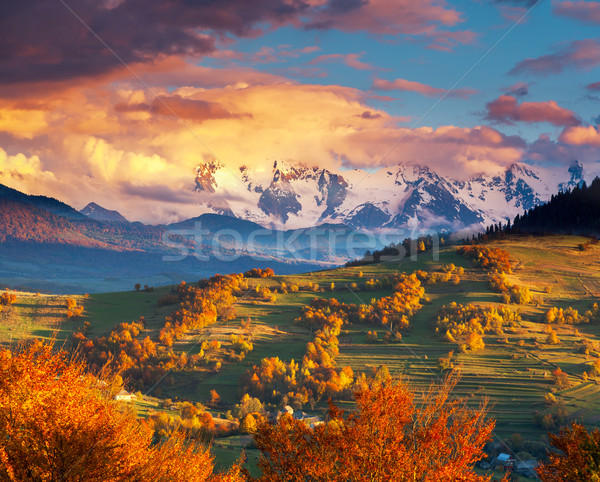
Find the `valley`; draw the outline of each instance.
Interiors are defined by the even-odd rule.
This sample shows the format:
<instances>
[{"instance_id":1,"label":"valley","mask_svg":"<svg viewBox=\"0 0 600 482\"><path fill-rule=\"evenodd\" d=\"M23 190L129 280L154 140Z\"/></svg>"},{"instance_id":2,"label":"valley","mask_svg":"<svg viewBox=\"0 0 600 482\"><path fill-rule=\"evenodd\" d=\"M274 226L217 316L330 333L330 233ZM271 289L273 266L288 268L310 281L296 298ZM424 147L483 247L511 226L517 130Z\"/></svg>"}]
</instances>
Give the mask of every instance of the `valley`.
<instances>
[{"instance_id":1,"label":"valley","mask_svg":"<svg viewBox=\"0 0 600 482\"><path fill-rule=\"evenodd\" d=\"M453 395L467 398L474 407L485 397L491 404L490 415L497 420L493 444L540 458L547 445L546 432L571 419L593 424L598 423L600 379L594 367L600 353L600 325L592 322L574 325L544 322L545 313L552 307L577 309L581 314L591 309L600 288L598 244L583 252L577 247L587 239L573 236L549 236L545 237L513 237L491 241L487 246L508 252L513 269L506 279L531 291L532 301L525 304L503 304L502 295L490 287L487 272L456 252L456 247L443 248L435 261L431 253L420 253L416 262L412 259L265 278L248 278L248 291L254 293L257 285L274 293L275 301L259 301L253 295L236 297L234 318L190 331L172 344L172 353L192 355L204 347L211 360L207 366L173 367L162 378L139 389L137 407L142 415L162 410L157 405L161 399L199 401L209 408L212 389L221 397L218 405L208 409L215 420L224 419L244 395L239 380L264 358L277 357L283 362L301 361L312 335L311 330L294 322L315 296L363 306L393 294L390 287L368 287L370 281L420 270L435 274L454 264L460 281L423 282L425 293L421 306L410 319L410 329L402 331L402 339L383 340L387 329L380 322L354 322L342 326L335 367L350 367L356 376L362 372L372 377L384 364L393 376L406 377L419 393L443 377L448 366L454 366L462 375ZM76 303L84 307L85 316L77 320L66 319L65 297L17 293L18 301L0 313L4 322L0 336L4 345L22 337L56 338L57 343L70 343L71 335L89 322L86 338L105 336L119 323L146 319L139 336L157 340L165 319L177 306L172 304L159 306L158 301L173 292L171 286L157 289L76 296ZM454 303L479 307L506 307L519 313L523 320L499 333L487 333L482 336L485 347L480 351L463 350L434 332L435 320L442 307ZM228 464L249 440L225 433L218 435L213 444L219 464ZM233 360L227 354L232 345L232 335L248 340L253 347L240 361ZM310 403L293 402L297 408L322 416L326 397ZM565 384L558 385L554 373L558 368L567 375ZM550 326L560 342L548 343ZM353 405L342 395L339 405L351 409ZM589 349L581 350L585 339ZM370 333L377 331L376 340Z\"/></svg>"}]
</instances>

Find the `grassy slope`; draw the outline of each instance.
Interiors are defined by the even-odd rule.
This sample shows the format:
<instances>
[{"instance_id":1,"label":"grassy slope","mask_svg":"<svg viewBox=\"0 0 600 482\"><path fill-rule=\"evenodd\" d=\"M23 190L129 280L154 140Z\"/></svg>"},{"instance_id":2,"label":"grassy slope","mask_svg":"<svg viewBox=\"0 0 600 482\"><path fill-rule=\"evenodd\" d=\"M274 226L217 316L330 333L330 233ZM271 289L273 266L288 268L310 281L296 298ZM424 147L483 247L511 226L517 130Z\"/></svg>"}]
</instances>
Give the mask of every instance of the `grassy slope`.
<instances>
[{"instance_id":1,"label":"grassy slope","mask_svg":"<svg viewBox=\"0 0 600 482\"><path fill-rule=\"evenodd\" d=\"M574 388L556 394L566 405L569 412L592 423L600 422L600 390L594 379L584 383L579 377L592 361L591 357L577 353L577 340L573 327L555 326L563 343L557 346L535 345L534 339L543 342L545 336L539 317L551 306L572 306L585 311L600 295L600 246L594 246L583 253L576 248L583 238L562 236L542 238L518 238L492 243L509 251L517 267L510 277L512 281L530 287L541 304L519 307L527 321L513 334L485 337L486 348L480 353L458 355L457 360L462 365L463 376L456 395L471 396L474 404L484 395L493 403L492 414L497 420L496 433L502 438L518 432L528 439L538 439L544 432L531 423L534 410L545 410L544 396L553 386L547 375L557 366L570 373ZM417 269L434 270L441 263L453 263L466 269L459 285L441 284L425 287L431 300L414 318L412 331L404 337L402 343L384 344L365 344L365 333L378 327L359 325L349 327L337 361L339 366L349 365L357 371L368 371L385 363L391 372L405 375L418 387L424 389L441 375L437 367L437 358L456 348L433 334L432 324L439 307L450 302L500 303L500 295L489 290L486 274L449 249L441 252L439 262L423 255L416 261L390 262L356 268L344 268L251 282L269 285L315 282L328 289L331 282L335 282L335 291L317 294L324 297L334 296L342 301L360 303L389 293L384 291L354 293L343 286L356 282L361 285L371 277L379 277L399 271L411 272ZM209 328L188 338L178 348L184 350L194 347L202 339L218 339L226 343L229 334L241 332L240 321L249 317L253 321L247 335L252 335L255 348L241 363L224 363L219 373L197 372L176 374L174 386L160 386L163 396L186 398L205 402L211 389L216 389L226 403L233 404L239 400L238 380L247 368L268 356L278 356L284 360L301 359L311 333L292 324L301 307L318 295L311 293L279 294L275 304L253 304L243 299L239 299L237 319ZM152 332L156 333L173 306L158 308L155 301L169 289L162 288L150 293L127 292L91 295L85 303L94 336L106 333L117 323L145 316ZM61 312L65 297L37 296L20 296L18 303L1 315L0 341L7 342L10 336L47 336L60 324L62 331L57 336L66 338L74 322L65 322ZM582 335L600 341L600 325L577 326ZM224 457L231 453L229 448L217 447ZM365 274L362 278L357 277L359 270ZM519 340L524 340L524 346L516 345ZM543 292L548 285L551 293Z\"/></svg>"}]
</instances>

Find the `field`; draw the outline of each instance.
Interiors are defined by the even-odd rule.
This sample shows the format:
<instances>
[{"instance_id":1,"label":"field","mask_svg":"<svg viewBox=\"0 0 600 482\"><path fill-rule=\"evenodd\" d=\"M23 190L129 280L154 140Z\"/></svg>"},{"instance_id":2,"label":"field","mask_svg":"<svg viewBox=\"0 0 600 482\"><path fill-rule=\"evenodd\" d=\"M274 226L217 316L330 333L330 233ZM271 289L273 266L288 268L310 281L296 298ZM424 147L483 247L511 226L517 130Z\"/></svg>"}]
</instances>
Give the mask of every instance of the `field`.
<instances>
[{"instance_id":1,"label":"field","mask_svg":"<svg viewBox=\"0 0 600 482\"><path fill-rule=\"evenodd\" d=\"M553 325L561 344L548 345L542 315L551 307L574 307L583 313L600 297L600 246L594 244L585 252L577 248L586 239L566 236L552 236L543 238L513 238L490 243L509 252L514 268L509 281L531 288L534 303L509 306L520 311L524 321L515 329L500 335L484 335L485 349L476 353L459 353L455 346L434 333L433 323L440 308L452 302L501 306L501 295L490 288L487 273L456 253L453 247L444 248L434 260L431 253L419 255L418 259L328 270L296 275L251 280L252 284L274 288L294 284L318 283L325 291L278 294L275 303L256 302L241 296L237 301L235 319L193 332L174 347L193 355L203 340L218 340L227 345L230 334L242 334L252 341L254 348L243 361L235 363L223 360L220 370L177 371L172 374L171 383L159 383L144 395L206 403L211 390L216 390L222 398L221 406L213 411L215 416L224 416L224 412L240 401L239 378L250 368L266 357L276 356L285 361L301 360L312 334L307 329L293 324L301 309L315 297L334 297L341 301L360 304L390 294L391 290L367 291L361 289L367 280L401 272L410 273L418 269L434 271L449 263L465 269L459 284L439 283L425 286L428 303L412 318L410 331L400 341L367 343L367 331L377 330L382 338L384 327L364 324L347 325L340 336L340 354L336 360L338 366L350 366L356 372L371 373L381 365L386 365L392 374L405 377L420 391L441 380L443 373L438 366L438 359L455 350L454 365L460 366L462 377L455 394L477 405L484 397L491 402L491 416L497 420L495 434L497 442L510 439L518 432L525 440L545 443L547 430L534 420L535 413L552 414L561 408L571 417L592 426L600 423L600 380L593 376L584 380L584 372L590 372L598 353L579 353L581 337L600 342L600 325ZM18 293L18 301L0 314L0 343L13 343L18 339L34 337L55 338L60 342L68 339L77 326L87 319L91 324L90 333L95 336L107 334L116 323L145 317L147 330L142 336L154 337L175 305L158 306L156 301L172 289L165 287L150 291L95 294L77 299L85 308L84 320L66 320L66 297ZM234 461L248 441L243 435L216 440L213 447L220 467ZM550 373L558 367L567 373L571 388L557 390ZM549 406L544 398L551 391L558 402ZM256 456L255 450L247 449L249 461ZM317 413L325 408L322 402L313 409ZM351 408L351 402L340 402L343 406ZM249 318L250 326L241 326Z\"/></svg>"}]
</instances>

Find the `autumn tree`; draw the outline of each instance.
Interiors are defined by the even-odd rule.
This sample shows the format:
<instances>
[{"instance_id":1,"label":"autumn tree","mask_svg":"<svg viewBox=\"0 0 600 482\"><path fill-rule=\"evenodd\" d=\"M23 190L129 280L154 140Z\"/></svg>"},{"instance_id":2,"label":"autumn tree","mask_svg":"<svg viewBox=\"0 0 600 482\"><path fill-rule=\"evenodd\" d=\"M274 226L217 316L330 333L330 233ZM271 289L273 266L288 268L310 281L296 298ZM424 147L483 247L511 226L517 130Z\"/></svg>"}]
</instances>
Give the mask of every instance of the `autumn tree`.
<instances>
[{"instance_id":1,"label":"autumn tree","mask_svg":"<svg viewBox=\"0 0 600 482\"><path fill-rule=\"evenodd\" d=\"M4 305L5 306L11 305L11 304L15 303L17 298L16 295L12 293L4 292L0 297L0 306Z\"/></svg>"},{"instance_id":2,"label":"autumn tree","mask_svg":"<svg viewBox=\"0 0 600 482\"><path fill-rule=\"evenodd\" d=\"M556 368L552 373L552 377L555 384L559 390L563 390L567 389L572 385L568 377L568 374L559 368Z\"/></svg>"},{"instance_id":3,"label":"autumn tree","mask_svg":"<svg viewBox=\"0 0 600 482\"><path fill-rule=\"evenodd\" d=\"M148 480L181 481L240 481L237 467L225 476L213 475L213 462L208 450L188 442L182 433L177 432L167 440L153 446L153 430L112 397L119 388L117 377L106 374L94 375L86 371L86 364L63 351L54 352L51 345L37 341L14 352L7 349L0 351L0 480L69 481L137 481Z\"/></svg>"},{"instance_id":4,"label":"autumn tree","mask_svg":"<svg viewBox=\"0 0 600 482\"><path fill-rule=\"evenodd\" d=\"M221 399L220 395L213 388L210 392L210 399L208 403L208 405L212 407L216 407L221 403Z\"/></svg>"},{"instance_id":5,"label":"autumn tree","mask_svg":"<svg viewBox=\"0 0 600 482\"><path fill-rule=\"evenodd\" d=\"M267 481L302 480L325 481L343 480L362 481L414 480L427 481L488 481L489 477L479 476L473 472L473 465L484 456L483 447L490 438L495 422L485 420L487 409L484 402L478 409L469 409L464 400L451 398L451 393L457 382L457 376L451 375L440 385L432 387L422 402L417 403L414 394L406 381L398 380L385 384L378 384L356 393L357 412L347 416L330 401L329 422L312 428L288 415L283 415L275 425L261 420L257 426L254 439L262 454L258 463L263 475L256 480Z\"/></svg>"},{"instance_id":6,"label":"autumn tree","mask_svg":"<svg viewBox=\"0 0 600 482\"><path fill-rule=\"evenodd\" d=\"M539 478L544 482L557 482L568 481L577 482L600 481L600 431L596 429L590 433L581 425L574 423L569 427L565 428L558 434L549 434L550 443L559 451L549 453L548 461L540 466L537 470Z\"/></svg>"}]
</instances>

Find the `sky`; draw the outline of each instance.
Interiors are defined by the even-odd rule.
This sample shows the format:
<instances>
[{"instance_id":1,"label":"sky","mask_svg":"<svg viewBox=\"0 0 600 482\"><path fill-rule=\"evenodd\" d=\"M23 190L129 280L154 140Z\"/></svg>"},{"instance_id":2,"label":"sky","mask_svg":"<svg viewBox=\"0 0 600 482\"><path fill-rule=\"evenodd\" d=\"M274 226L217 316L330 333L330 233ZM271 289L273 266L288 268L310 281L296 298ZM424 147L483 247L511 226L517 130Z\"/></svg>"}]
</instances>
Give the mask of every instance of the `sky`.
<instances>
[{"instance_id":1,"label":"sky","mask_svg":"<svg viewBox=\"0 0 600 482\"><path fill-rule=\"evenodd\" d=\"M32 0L0 4L0 182L28 193L55 196L79 209L92 201L144 222L164 222L199 213L194 191L194 166L215 159L234 171L242 164L268 171L275 160L291 160L336 170L373 169L405 162L420 163L454 179L500 171L516 161L555 169L578 159L585 164L600 161L600 1L506 0L195 0Z\"/></svg>"}]
</instances>

